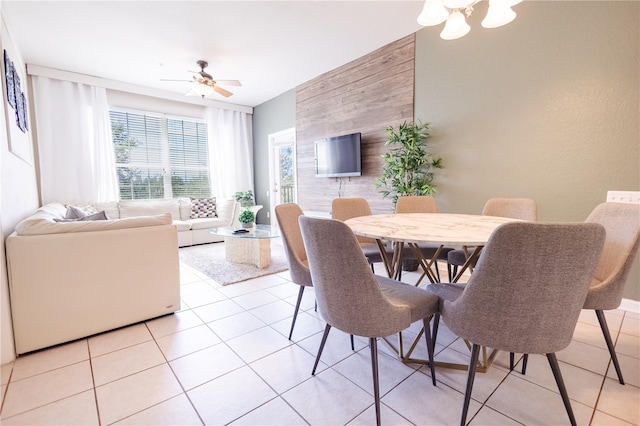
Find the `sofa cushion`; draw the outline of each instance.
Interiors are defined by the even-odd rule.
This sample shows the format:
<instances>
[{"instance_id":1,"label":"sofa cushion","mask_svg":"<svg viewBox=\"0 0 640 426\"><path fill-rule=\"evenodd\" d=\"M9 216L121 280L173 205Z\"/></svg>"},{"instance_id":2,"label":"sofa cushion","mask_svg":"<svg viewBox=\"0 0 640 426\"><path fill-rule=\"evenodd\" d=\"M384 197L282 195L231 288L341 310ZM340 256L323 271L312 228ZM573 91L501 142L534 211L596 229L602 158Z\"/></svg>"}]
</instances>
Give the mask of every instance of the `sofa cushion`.
<instances>
[{"instance_id":1,"label":"sofa cushion","mask_svg":"<svg viewBox=\"0 0 640 426\"><path fill-rule=\"evenodd\" d=\"M151 200L127 200L119 202L120 218L127 218L141 216L150 216L169 212L174 220L180 220L180 214L179 203L177 199L153 199Z\"/></svg>"},{"instance_id":2,"label":"sofa cushion","mask_svg":"<svg viewBox=\"0 0 640 426\"><path fill-rule=\"evenodd\" d=\"M216 198L195 198L191 197L191 210L190 219L203 218L216 218Z\"/></svg>"},{"instance_id":3,"label":"sofa cushion","mask_svg":"<svg viewBox=\"0 0 640 426\"><path fill-rule=\"evenodd\" d=\"M17 235L33 235L52 234L82 232L105 231L121 229L125 229L154 226L168 225L172 224L172 219L170 214L167 213L159 215L134 217L116 220L84 221L76 221L64 223L56 223L51 216L39 215L33 215L22 221L16 226L15 231Z\"/></svg>"},{"instance_id":4,"label":"sofa cushion","mask_svg":"<svg viewBox=\"0 0 640 426\"><path fill-rule=\"evenodd\" d=\"M104 210L106 214L109 219L119 219L120 217L118 201L112 201L108 202L97 202L93 205L99 212ZM161 212L157 212L156 214Z\"/></svg>"},{"instance_id":5,"label":"sofa cushion","mask_svg":"<svg viewBox=\"0 0 640 426\"><path fill-rule=\"evenodd\" d=\"M230 225L226 220L219 218L202 218L200 219L190 219L184 222L189 223L192 230L213 228L220 227L225 227Z\"/></svg>"},{"instance_id":6,"label":"sofa cushion","mask_svg":"<svg viewBox=\"0 0 640 426\"><path fill-rule=\"evenodd\" d=\"M178 220L174 220L172 224L176 226L178 232L189 231L191 228L191 223L189 223L185 221Z\"/></svg>"}]
</instances>

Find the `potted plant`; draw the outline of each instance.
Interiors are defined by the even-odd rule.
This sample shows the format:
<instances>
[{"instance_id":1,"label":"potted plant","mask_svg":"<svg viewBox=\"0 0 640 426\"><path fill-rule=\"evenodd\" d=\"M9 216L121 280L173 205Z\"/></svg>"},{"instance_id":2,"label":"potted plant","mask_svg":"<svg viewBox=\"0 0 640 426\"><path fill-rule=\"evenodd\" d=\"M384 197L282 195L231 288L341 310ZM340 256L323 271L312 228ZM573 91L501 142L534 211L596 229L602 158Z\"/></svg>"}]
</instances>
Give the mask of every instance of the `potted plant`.
<instances>
[{"instance_id":1,"label":"potted plant","mask_svg":"<svg viewBox=\"0 0 640 426\"><path fill-rule=\"evenodd\" d=\"M234 198L239 202L240 202L241 206L246 208L254 205L254 195L251 189L246 191L239 191L234 194Z\"/></svg>"},{"instance_id":2,"label":"potted plant","mask_svg":"<svg viewBox=\"0 0 640 426\"><path fill-rule=\"evenodd\" d=\"M383 163L382 176L375 182L376 188L385 187L380 191L384 198L391 198L395 206L399 196L408 195L432 195L436 192L435 187L432 183L434 175L433 170L443 168L442 159L431 156L427 151L427 140L429 136L429 123L410 123L404 122L396 129L390 126L386 128L387 138L385 145L392 147L383 157Z\"/></svg>"},{"instance_id":3,"label":"potted plant","mask_svg":"<svg viewBox=\"0 0 640 426\"><path fill-rule=\"evenodd\" d=\"M251 210L247 209L245 209L240 213L238 217L238 221L241 223L243 228L250 228L252 227L254 222L255 222L255 215Z\"/></svg>"}]
</instances>

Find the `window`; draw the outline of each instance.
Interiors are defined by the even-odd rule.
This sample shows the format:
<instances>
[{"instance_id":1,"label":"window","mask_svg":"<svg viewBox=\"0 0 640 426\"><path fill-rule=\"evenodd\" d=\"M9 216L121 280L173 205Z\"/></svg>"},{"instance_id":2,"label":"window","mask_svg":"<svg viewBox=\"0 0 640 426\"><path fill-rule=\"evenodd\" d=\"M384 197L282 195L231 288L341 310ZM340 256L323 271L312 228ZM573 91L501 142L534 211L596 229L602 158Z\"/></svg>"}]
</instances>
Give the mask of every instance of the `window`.
<instances>
[{"instance_id":1,"label":"window","mask_svg":"<svg viewBox=\"0 0 640 426\"><path fill-rule=\"evenodd\" d=\"M137 199L170 198L187 196L198 197L207 197L211 195L211 188L209 176L207 134L206 124L202 121L191 119L170 117L151 113L111 110L110 116L121 199Z\"/></svg>"}]
</instances>

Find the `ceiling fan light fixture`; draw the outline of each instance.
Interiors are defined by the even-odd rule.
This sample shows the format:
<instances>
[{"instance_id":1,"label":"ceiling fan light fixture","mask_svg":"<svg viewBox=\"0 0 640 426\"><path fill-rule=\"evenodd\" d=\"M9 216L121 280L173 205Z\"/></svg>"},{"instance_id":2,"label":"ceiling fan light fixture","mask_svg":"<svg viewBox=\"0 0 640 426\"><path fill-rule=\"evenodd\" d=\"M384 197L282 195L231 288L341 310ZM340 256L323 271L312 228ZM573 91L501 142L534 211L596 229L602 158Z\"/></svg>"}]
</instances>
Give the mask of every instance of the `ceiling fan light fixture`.
<instances>
[{"instance_id":1,"label":"ceiling fan light fixture","mask_svg":"<svg viewBox=\"0 0 640 426\"><path fill-rule=\"evenodd\" d=\"M189 95L192 93L195 95L200 96L203 98L207 96L213 92L214 90L213 88L206 84L198 83L199 82L195 82L191 83L191 90L186 94Z\"/></svg>"},{"instance_id":2,"label":"ceiling fan light fixture","mask_svg":"<svg viewBox=\"0 0 640 426\"><path fill-rule=\"evenodd\" d=\"M467 23L464 14L458 10L451 13L446 22L445 26L440 35L441 38L445 40L452 40L460 38L466 35L470 31L470 27Z\"/></svg>"},{"instance_id":3,"label":"ceiling fan light fixture","mask_svg":"<svg viewBox=\"0 0 640 426\"><path fill-rule=\"evenodd\" d=\"M443 0L426 0L421 13L417 19L418 24L425 26L432 26L437 25L445 21L450 13L447 10L444 5Z\"/></svg>"},{"instance_id":4,"label":"ceiling fan light fixture","mask_svg":"<svg viewBox=\"0 0 640 426\"><path fill-rule=\"evenodd\" d=\"M517 15L511 8L510 1L508 0L490 0L487 14L481 24L485 28L496 28L507 24L514 20Z\"/></svg>"}]
</instances>

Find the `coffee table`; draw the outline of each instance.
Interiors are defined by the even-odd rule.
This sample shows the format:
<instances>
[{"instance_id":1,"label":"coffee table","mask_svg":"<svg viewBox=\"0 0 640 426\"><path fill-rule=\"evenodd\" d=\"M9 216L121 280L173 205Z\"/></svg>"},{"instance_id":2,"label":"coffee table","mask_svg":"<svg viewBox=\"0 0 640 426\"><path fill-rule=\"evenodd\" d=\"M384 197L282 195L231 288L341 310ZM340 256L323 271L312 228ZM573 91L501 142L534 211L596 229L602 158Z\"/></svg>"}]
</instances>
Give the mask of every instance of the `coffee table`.
<instances>
[{"instance_id":1,"label":"coffee table","mask_svg":"<svg viewBox=\"0 0 640 426\"><path fill-rule=\"evenodd\" d=\"M224 236L225 250L225 259L231 263L250 264L260 268L266 268L271 262L271 257L270 240L274 238L280 237L279 228L268 225L254 225L254 227L246 229L249 232L238 233L238 228L230 227L213 228L208 231L211 233Z\"/></svg>"}]
</instances>

